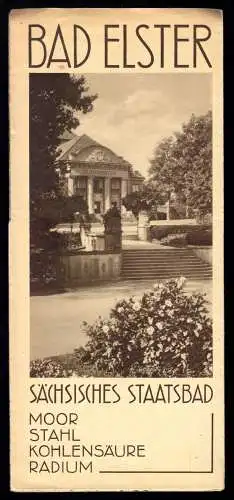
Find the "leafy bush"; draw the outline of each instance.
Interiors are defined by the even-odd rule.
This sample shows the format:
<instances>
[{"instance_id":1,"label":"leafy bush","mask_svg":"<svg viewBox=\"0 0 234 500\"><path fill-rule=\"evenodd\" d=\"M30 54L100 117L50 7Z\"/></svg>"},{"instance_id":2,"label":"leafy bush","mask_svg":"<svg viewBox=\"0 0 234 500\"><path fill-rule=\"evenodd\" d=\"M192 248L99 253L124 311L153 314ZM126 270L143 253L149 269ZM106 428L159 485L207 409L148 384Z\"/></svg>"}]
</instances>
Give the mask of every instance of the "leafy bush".
<instances>
[{"instance_id":1,"label":"leafy bush","mask_svg":"<svg viewBox=\"0 0 234 500\"><path fill-rule=\"evenodd\" d=\"M51 359L37 359L30 362L30 376L33 377L67 377L72 375L72 371L67 370L60 361Z\"/></svg>"},{"instance_id":2,"label":"leafy bush","mask_svg":"<svg viewBox=\"0 0 234 500\"><path fill-rule=\"evenodd\" d=\"M163 237L160 241L161 244L165 246L169 246L182 247L187 246L187 234L185 233L177 234L170 234L164 238Z\"/></svg>"},{"instance_id":3,"label":"leafy bush","mask_svg":"<svg viewBox=\"0 0 234 500\"><path fill-rule=\"evenodd\" d=\"M210 376L212 372L212 324L207 312L205 296L199 293L195 293L189 296L184 293L182 289L184 278L177 279L155 285L154 290L145 293L141 299L130 298L121 300L111 311L109 319L105 321L100 317L94 325L85 325L86 330L89 340L85 348L91 364L109 376L167 377Z\"/></svg>"},{"instance_id":4,"label":"leafy bush","mask_svg":"<svg viewBox=\"0 0 234 500\"><path fill-rule=\"evenodd\" d=\"M208 246L212 245L212 230L210 229L202 229L195 232L188 232L187 237L187 241L189 245L201 245Z\"/></svg>"},{"instance_id":5,"label":"leafy bush","mask_svg":"<svg viewBox=\"0 0 234 500\"><path fill-rule=\"evenodd\" d=\"M57 271L56 256L52 255L40 253L36 253L31 252L30 259L30 283L32 288L45 287L43 286L53 285L57 283Z\"/></svg>"},{"instance_id":6,"label":"leafy bush","mask_svg":"<svg viewBox=\"0 0 234 500\"><path fill-rule=\"evenodd\" d=\"M177 226L179 225L166 225L165 223L165 226L159 225L161 226L150 226L149 235L150 240L155 239L161 240L163 238L171 234L188 233L188 232L192 234L197 231L209 229L211 230L211 226L209 225L190 225L192 224L183 225Z\"/></svg>"},{"instance_id":7,"label":"leafy bush","mask_svg":"<svg viewBox=\"0 0 234 500\"><path fill-rule=\"evenodd\" d=\"M30 362L30 376L35 378L38 377L42 378L51 377L70 377L74 376L78 377L102 377L106 375L102 370L97 371L95 367L90 364L90 357L83 347L77 349L71 354L67 354L58 356L54 356L50 358L41 359L37 359Z\"/></svg>"},{"instance_id":8,"label":"leafy bush","mask_svg":"<svg viewBox=\"0 0 234 500\"><path fill-rule=\"evenodd\" d=\"M57 286L62 284L61 281L63 270L60 265L59 256L64 253L77 253L82 247L81 239L79 233L73 232L59 233L55 231L48 233L46 239L44 236L44 243L47 242L44 248L31 248L30 257L30 278L31 288L35 290L36 289L46 287L53 285Z\"/></svg>"},{"instance_id":9,"label":"leafy bush","mask_svg":"<svg viewBox=\"0 0 234 500\"><path fill-rule=\"evenodd\" d=\"M58 252L66 252L64 253L71 251L78 251L82 248L82 244L80 234L80 232L75 232L68 231L70 232L61 232L57 233L58 248Z\"/></svg>"}]
</instances>

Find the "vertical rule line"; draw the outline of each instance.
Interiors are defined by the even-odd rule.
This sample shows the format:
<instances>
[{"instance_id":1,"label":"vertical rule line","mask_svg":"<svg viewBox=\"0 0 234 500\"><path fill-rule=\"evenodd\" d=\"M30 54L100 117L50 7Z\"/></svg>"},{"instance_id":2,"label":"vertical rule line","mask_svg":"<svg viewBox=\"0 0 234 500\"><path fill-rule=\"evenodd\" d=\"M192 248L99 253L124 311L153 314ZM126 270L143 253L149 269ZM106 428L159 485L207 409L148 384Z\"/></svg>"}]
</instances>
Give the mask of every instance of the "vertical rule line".
<instances>
[{"instance_id":1,"label":"vertical rule line","mask_svg":"<svg viewBox=\"0 0 234 500\"><path fill-rule=\"evenodd\" d=\"M214 471L214 415L212 412L211 417L211 473L215 472Z\"/></svg>"}]
</instances>

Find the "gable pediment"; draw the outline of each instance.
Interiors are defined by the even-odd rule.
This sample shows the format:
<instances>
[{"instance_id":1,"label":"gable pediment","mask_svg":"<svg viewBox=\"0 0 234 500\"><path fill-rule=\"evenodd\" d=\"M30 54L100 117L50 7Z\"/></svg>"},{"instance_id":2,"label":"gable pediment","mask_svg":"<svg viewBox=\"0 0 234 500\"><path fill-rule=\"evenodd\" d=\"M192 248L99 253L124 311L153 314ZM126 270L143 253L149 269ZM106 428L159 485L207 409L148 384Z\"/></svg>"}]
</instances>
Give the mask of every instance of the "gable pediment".
<instances>
[{"instance_id":1,"label":"gable pediment","mask_svg":"<svg viewBox=\"0 0 234 500\"><path fill-rule=\"evenodd\" d=\"M108 148L98 143L88 136L84 135L80 137L76 136L65 144L60 146L60 160L70 160L73 164L80 162L86 162L90 164L105 164L120 165L129 168L130 164L121 157L117 155Z\"/></svg>"},{"instance_id":2,"label":"gable pediment","mask_svg":"<svg viewBox=\"0 0 234 500\"><path fill-rule=\"evenodd\" d=\"M124 160L116 155L112 152L106 148L102 146L93 146L80 150L82 151L76 151L75 147L71 153L73 156L74 154L74 160L77 161L92 163L110 163L119 164L124 162Z\"/></svg>"}]
</instances>

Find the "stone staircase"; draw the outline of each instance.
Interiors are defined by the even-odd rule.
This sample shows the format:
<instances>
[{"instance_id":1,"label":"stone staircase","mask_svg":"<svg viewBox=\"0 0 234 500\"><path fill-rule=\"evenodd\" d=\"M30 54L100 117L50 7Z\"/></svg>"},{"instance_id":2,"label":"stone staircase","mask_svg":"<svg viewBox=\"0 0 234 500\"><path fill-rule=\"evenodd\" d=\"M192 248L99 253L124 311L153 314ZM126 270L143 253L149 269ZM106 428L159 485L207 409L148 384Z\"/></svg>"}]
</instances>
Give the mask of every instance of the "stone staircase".
<instances>
[{"instance_id":1,"label":"stone staircase","mask_svg":"<svg viewBox=\"0 0 234 500\"><path fill-rule=\"evenodd\" d=\"M153 279L160 280L174 278L182 276L192 280L205 280L212 279L212 266L198 258L193 252L192 249L181 249L171 248L169 249L153 248L151 249L129 249L122 251L122 265L121 278L127 280L148 280Z\"/></svg>"}]
</instances>

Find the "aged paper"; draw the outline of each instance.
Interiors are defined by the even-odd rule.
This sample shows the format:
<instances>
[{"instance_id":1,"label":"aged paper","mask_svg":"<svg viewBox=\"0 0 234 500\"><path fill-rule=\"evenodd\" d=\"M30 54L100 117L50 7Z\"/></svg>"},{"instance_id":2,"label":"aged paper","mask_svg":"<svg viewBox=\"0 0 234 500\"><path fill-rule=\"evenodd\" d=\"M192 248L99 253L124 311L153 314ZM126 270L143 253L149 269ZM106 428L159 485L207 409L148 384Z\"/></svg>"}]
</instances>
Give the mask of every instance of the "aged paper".
<instances>
[{"instance_id":1,"label":"aged paper","mask_svg":"<svg viewBox=\"0 0 234 500\"><path fill-rule=\"evenodd\" d=\"M223 176L222 15L220 11L205 9L27 9L12 11L9 18L11 219L10 224L10 350L11 490L16 491L181 491L220 490L224 489L224 330L223 307ZM168 141L159 171L164 173L163 181L153 183L155 147L173 136L173 155ZM152 190L157 200L157 216L153 215L152 196L135 216L123 200L140 200L140 194ZM35 242L35 235L43 239L47 230L47 240L64 242L55 250ZM195 292L208 295L208 309L204 313L202 299L195 298ZM199 243L191 227L204 235ZM97 327L81 327L82 320ZM35 222L44 222L35 233ZM212 242L206 244L213 226ZM51 216L50 231L45 224ZM187 172L182 179L177 172ZM178 209L179 194L183 199ZM59 218L67 210L65 219Z\"/></svg>"}]
</instances>

